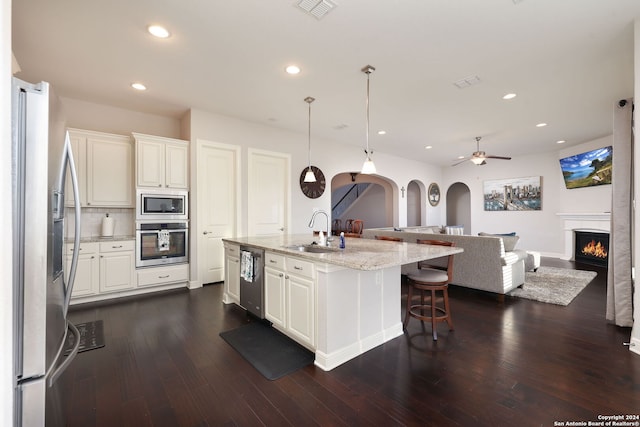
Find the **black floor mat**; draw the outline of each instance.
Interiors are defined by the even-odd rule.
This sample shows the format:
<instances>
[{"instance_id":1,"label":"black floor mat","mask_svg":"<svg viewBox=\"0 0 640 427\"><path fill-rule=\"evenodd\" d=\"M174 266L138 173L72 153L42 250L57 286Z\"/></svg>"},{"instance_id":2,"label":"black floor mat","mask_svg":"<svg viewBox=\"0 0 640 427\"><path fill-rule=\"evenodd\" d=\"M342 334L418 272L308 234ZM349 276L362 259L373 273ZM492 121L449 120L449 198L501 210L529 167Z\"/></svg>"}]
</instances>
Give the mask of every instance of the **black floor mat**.
<instances>
[{"instance_id":1,"label":"black floor mat","mask_svg":"<svg viewBox=\"0 0 640 427\"><path fill-rule=\"evenodd\" d=\"M220 333L220 336L236 350L264 376L270 380L275 380L314 362L314 354L268 325L258 322L253 322L232 330Z\"/></svg>"},{"instance_id":2,"label":"black floor mat","mask_svg":"<svg viewBox=\"0 0 640 427\"><path fill-rule=\"evenodd\" d=\"M103 326L103 320L91 321L93 322L80 323L75 325L80 334L80 344L78 353L104 347L105 345ZM67 333L67 340L65 344L65 354L69 354L75 343L75 336L71 333Z\"/></svg>"}]
</instances>

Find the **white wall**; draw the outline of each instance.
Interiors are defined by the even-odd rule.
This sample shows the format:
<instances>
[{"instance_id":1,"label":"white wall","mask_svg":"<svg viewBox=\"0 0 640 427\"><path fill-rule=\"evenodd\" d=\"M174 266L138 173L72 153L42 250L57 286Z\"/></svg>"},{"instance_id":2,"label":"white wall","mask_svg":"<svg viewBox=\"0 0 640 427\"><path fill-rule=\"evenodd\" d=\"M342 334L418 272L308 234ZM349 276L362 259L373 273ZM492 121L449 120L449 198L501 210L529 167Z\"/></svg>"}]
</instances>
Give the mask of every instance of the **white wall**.
<instances>
[{"instance_id":1,"label":"white wall","mask_svg":"<svg viewBox=\"0 0 640 427\"><path fill-rule=\"evenodd\" d=\"M634 284L634 309L633 313L634 323L631 334L631 345L630 350L640 355L640 290L637 281ZM640 99L640 17L634 21L634 82L635 84L634 97L636 103ZM633 264L636 270L636 279L638 276L638 268L640 265L640 251L637 250L637 245L640 241L640 210L636 208L633 215L634 219L634 232L633 253L634 255ZM638 200L638 191L640 191L640 172L637 165L640 165L640 150L636 149L634 152L634 182L635 192L634 199Z\"/></svg>"},{"instance_id":2,"label":"white wall","mask_svg":"<svg viewBox=\"0 0 640 427\"><path fill-rule=\"evenodd\" d=\"M307 164L307 135L302 133L297 133L199 110L191 110L190 114L184 119L190 122L190 139L192 144L198 139L241 146L242 165L241 204L247 207L247 184L246 180L247 156L247 148L254 148L292 154L292 224L291 233L306 233L310 231L307 226L314 209L322 209L330 213L331 205L331 191L329 187L322 196L316 199L310 199L304 196L298 186L298 177ZM312 138L312 146L311 163L321 168L329 184L334 176L341 173L360 171L364 158L361 147L341 145L332 141L316 139ZM381 153L375 153L374 160L379 174L395 182L398 188L407 187L410 181L417 180L425 183L440 182L441 168ZM400 225L406 225L406 198L398 197L396 209ZM429 207L427 217L433 219L434 223L439 223L441 207ZM246 234L247 214L243 212L242 223L245 228L241 232Z\"/></svg>"},{"instance_id":3,"label":"white wall","mask_svg":"<svg viewBox=\"0 0 640 427\"><path fill-rule=\"evenodd\" d=\"M133 132L175 138L181 138L180 119L143 113L74 99L61 97L67 119L67 127L98 131L122 135L129 135Z\"/></svg>"},{"instance_id":4,"label":"white wall","mask_svg":"<svg viewBox=\"0 0 640 427\"><path fill-rule=\"evenodd\" d=\"M4 283L3 290L0 294L0 340L2 347L0 354L0 425L13 426L13 368L14 364L13 329L13 289L11 285L13 279L12 272L12 238L0 239L0 273ZM11 194L11 144L7 142L11 140L11 4L11 0L2 0L0 4L0 46L2 46L0 57L0 141L4 141L0 146L0 194L6 197ZM0 209L0 227L9 237L12 232L12 209Z\"/></svg>"},{"instance_id":5,"label":"white wall","mask_svg":"<svg viewBox=\"0 0 640 427\"><path fill-rule=\"evenodd\" d=\"M611 136L564 149L527 156L515 157L511 161L489 160L486 165L476 166L469 162L453 167L443 169L443 193L455 182L463 182L469 187L471 195L471 215L472 221L470 234L476 234L480 232L503 233L515 231L520 237L517 248L539 251L546 255L560 257L564 252L564 242L563 223L556 213L597 212L611 211L611 185L606 186L566 190L559 163L560 158L579 153L603 146L611 145ZM488 180L514 178L541 175L542 193L542 210L521 212L507 211L484 211L483 192L483 181Z\"/></svg>"}]
</instances>

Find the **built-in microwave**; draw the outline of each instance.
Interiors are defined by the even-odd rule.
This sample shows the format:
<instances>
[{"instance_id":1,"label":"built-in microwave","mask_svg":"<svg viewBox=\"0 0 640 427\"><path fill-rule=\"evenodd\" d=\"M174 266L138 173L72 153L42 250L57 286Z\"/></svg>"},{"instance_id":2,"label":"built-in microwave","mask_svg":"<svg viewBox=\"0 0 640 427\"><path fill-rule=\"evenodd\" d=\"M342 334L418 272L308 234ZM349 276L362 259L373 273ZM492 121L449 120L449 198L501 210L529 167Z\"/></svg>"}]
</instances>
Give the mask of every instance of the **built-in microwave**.
<instances>
[{"instance_id":1,"label":"built-in microwave","mask_svg":"<svg viewBox=\"0 0 640 427\"><path fill-rule=\"evenodd\" d=\"M146 189L137 189L136 214L136 221L163 221L172 220L170 221L188 220L188 191L157 191Z\"/></svg>"}]
</instances>

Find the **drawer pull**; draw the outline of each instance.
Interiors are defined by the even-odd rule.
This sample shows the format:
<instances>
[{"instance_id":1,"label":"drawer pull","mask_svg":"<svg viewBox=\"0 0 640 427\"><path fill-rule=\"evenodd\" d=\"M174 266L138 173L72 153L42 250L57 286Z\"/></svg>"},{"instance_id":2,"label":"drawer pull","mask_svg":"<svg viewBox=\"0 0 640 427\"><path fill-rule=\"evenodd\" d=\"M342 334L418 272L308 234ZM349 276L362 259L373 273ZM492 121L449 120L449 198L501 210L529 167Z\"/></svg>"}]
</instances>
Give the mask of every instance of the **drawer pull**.
<instances>
[{"instance_id":1,"label":"drawer pull","mask_svg":"<svg viewBox=\"0 0 640 427\"><path fill-rule=\"evenodd\" d=\"M169 275L166 275L162 276L158 276L159 279L168 278L171 276Z\"/></svg>"},{"instance_id":2,"label":"drawer pull","mask_svg":"<svg viewBox=\"0 0 640 427\"><path fill-rule=\"evenodd\" d=\"M294 266L294 269L299 270L303 270L303 268L298 266Z\"/></svg>"},{"instance_id":3,"label":"drawer pull","mask_svg":"<svg viewBox=\"0 0 640 427\"><path fill-rule=\"evenodd\" d=\"M121 248L124 246L121 245L117 245L119 246L112 246L113 249Z\"/></svg>"},{"instance_id":4,"label":"drawer pull","mask_svg":"<svg viewBox=\"0 0 640 427\"><path fill-rule=\"evenodd\" d=\"M278 262L272 259L270 259L269 262L275 264Z\"/></svg>"}]
</instances>

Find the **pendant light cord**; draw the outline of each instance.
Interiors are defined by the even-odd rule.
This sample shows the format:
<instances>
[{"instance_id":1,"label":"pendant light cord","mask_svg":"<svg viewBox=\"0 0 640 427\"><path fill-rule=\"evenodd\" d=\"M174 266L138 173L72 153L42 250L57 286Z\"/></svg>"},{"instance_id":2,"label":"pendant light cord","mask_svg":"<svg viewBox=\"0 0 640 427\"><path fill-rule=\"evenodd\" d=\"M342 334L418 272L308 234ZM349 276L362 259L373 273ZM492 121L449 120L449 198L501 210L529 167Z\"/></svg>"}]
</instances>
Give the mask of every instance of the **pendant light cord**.
<instances>
[{"instance_id":1,"label":"pendant light cord","mask_svg":"<svg viewBox=\"0 0 640 427\"><path fill-rule=\"evenodd\" d=\"M308 97L303 100L308 103L308 171L311 171L310 157L311 143L311 103L315 101L315 98L311 97Z\"/></svg>"}]
</instances>

